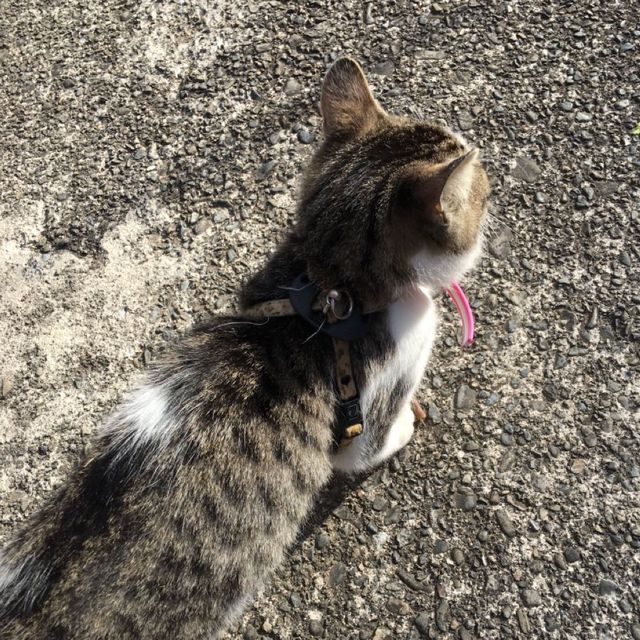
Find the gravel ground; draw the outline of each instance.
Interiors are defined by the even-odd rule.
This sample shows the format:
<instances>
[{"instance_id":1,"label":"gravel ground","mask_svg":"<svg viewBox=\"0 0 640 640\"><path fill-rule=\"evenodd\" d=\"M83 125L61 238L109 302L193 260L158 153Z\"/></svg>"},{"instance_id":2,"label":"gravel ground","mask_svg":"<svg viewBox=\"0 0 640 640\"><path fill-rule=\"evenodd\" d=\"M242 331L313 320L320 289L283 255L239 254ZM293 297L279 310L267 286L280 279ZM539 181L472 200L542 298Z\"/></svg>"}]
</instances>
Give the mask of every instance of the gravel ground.
<instances>
[{"instance_id":1,"label":"gravel ground","mask_svg":"<svg viewBox=\"0 0 640 640\"><path fill-rule=\"evenodd\" d=\"M456 343L456 316L443 298L443 326L421 393L431 418L400 457L361 482L335 488L286 565L227 638L314 638L342 639L495 638L640 639L640 431L638 426L640 309L639 136L632 132L640 120L638 8L627 2L411 2L407 0L285 2L64 0L52 2L2 2L0 57L2 71L0 173L0 541L60 482L96 427L147 363L198 319L233 306L236 286L272 249L291 218L299 173L321 131L317 104L321 77L330 61L343 51L361 59L383 104L395 112L442 119L482 148L494 185L493 221L486 258L466 286L478 318L477 343L462 355Z\"/></svg>"}]
</instances>

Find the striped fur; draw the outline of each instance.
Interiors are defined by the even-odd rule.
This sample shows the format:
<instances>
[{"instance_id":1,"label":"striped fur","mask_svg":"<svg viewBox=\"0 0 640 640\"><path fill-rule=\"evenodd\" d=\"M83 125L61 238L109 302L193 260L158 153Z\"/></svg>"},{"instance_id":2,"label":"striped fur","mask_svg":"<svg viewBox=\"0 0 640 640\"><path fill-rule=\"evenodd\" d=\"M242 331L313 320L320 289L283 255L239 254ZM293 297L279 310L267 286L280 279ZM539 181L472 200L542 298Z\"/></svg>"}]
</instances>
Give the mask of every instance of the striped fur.
<instances>
[{"instance_id":1,"label":"striped fur","mask_svg":"<svg viewBox=\"0 0 640 640\"><path fill-rule=\"evenodd\" d=\"M89 452L62 486L12 539L0 558L0 640L147 640L170 637L175 640L212 640L235 618L281 560L335 467L349 473L377 465L407 442L412 432L408 403L419 382L433 342L437 315L431 293L468 269L479 250L488 181L474 153L462 172L454 170L468 150L461 139L438 125L408 121L385 113L373 98L359 66L343 58L330 69L323 88L325 139L304 178L297 225L266 265L247 282L239 295L244 306L286 295L282 288L305 270L323 287L347 287L358 304L380 304L389 308L374 315L368 335L352 345L352 360L366 418L366 434L347 451L335 457L333 445L337 401L332 342L322 332L309 341L309 326L299 317L274 318L259 324L241 317L217 318L195 330L150 372L147 380L106 423Z\"/></svg>"}]
</instances>

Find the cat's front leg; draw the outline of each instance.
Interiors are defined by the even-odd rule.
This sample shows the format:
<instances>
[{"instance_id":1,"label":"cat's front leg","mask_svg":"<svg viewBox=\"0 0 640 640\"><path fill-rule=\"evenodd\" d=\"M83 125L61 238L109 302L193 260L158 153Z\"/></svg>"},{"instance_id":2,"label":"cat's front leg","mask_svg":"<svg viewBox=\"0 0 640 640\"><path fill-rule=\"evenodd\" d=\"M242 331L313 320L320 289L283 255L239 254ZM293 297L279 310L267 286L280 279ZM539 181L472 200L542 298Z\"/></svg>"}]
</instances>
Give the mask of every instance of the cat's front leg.
<instances>
[{"instance_id":1,"label":"cat's front leg","mask_svg":"<svg viewBox=\"0 0 640 640\"><path fill-rule=\"evenodd\" d=\"M382 447L373 457L371 461L372 466L377 466L384 462L408 444L414 432L414 424L416 416L411 403L407 403L400 412L386 434Z\"/></svg>"}]
</instances>

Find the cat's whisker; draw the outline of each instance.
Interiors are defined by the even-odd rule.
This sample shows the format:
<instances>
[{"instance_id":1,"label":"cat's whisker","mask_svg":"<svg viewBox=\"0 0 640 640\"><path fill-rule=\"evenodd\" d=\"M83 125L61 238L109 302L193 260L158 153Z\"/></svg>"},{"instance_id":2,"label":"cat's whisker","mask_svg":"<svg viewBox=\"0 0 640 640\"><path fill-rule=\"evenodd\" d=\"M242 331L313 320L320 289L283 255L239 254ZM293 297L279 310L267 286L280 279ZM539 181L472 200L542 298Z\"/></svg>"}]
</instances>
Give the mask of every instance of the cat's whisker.
<instances>
[{"instance_id":1,"label":"cat's whisker","mask_svg":"<svg viewBox=\"0 0 640 640\"><path fill-rule=\"evenodd\" d=\"M303 344L305 344L309 341L314 337L320 333L326 321L325 317L322 322L319 326L318 329L303 341Z\"/></svg>"}]
</instances>

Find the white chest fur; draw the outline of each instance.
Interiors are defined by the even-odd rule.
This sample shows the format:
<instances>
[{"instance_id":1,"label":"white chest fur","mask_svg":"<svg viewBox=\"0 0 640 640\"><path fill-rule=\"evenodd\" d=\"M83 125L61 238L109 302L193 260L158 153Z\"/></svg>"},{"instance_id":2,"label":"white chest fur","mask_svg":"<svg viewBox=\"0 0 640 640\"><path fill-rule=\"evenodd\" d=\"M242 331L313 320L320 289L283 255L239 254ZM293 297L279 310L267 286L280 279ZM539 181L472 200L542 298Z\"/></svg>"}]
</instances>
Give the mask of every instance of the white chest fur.
<instances>
[{"instance_id":1,"label":"white chest fur","mask_svg":"<svg viewBox=\"0 0 640 640\"><path fill-rule=\"evenodd\" d=\"M335 456L334 467L340 471L349 472L362 471L368 469L380 459L379 442L379 430L389 428L390 424L377 424L371 420L372 406L380 400L390 396L400 381L404 380L409 388L404 402L407 406L423 375L435 337L437 326L437 315L434 303L426 290L421 290L421 295L413 298L402 299L392 304L388 312L388 320L391 335L395 343L395 348L386 361L381 365L377 363L370 365L367 375L367 383L361 390L361 403L365 424L365 431L356 441Z\"/></svg>"}]
</instances>

